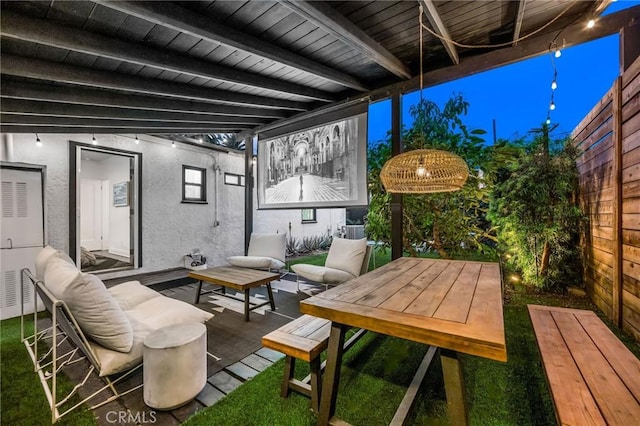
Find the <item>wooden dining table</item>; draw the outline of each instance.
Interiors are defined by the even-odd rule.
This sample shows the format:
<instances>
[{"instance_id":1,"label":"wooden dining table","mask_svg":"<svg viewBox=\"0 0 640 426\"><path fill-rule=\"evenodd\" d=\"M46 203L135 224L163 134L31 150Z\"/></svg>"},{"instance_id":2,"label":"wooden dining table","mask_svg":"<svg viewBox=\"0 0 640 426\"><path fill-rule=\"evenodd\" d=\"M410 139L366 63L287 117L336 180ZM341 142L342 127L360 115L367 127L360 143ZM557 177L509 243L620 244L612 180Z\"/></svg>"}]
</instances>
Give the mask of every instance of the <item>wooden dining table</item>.
<instances>
[{"instance_id":1,"label":"wooden dining table","mask_svg":"<svg viewBox=\"0 0 640 426\"><path fill-rule=\"evenodd\" d=\"M462 370L457 353L464 353L504 362L507 358L504 329L500 267L498 263L402 257L368 273L300 302L300 312L332 321L317 425L326 425L334 419L345 335L348 328L355 327L432 346L419 369L424 376L436 347L440 352L450 424L459 425L468 424ZM402 423L400 410L392 423ZM415 394L419 385L412 384L409 390ZM408 410L404 399L400 409Z\"/></svg>"}]
</instances>

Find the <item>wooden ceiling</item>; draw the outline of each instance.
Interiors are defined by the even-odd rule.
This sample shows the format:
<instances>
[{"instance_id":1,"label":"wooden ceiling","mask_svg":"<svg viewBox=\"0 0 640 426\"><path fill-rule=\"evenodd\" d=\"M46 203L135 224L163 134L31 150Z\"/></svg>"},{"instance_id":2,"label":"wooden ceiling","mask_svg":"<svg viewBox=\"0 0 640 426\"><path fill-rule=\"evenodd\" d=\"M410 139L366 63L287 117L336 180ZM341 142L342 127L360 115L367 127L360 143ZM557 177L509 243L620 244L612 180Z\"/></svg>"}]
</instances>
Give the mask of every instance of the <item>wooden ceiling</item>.
<instances>
[{"instance_id":1,"label":"wooden ceiling","mask_svg":"<svg viewBox=\"0 0 640 426\"><path fill-rule=\"evenodd\" d=\"M475 49L456 46L425 31L423 54L426 87L547 52L552 43L569 46L614 33L640 15L639 6L600 19L594 29L585 30L586 19L599 16L609 1L526 0L440 1L346 1L314 2L291 0L269 1L98 1L1 1L1 131L19 133L140 133L163 134L239 133L243 136L356 99L374 100L419 88L419 5L423 7L425 25L446 38L467 45L505 45Z\"/></svg>"}]
</instances>

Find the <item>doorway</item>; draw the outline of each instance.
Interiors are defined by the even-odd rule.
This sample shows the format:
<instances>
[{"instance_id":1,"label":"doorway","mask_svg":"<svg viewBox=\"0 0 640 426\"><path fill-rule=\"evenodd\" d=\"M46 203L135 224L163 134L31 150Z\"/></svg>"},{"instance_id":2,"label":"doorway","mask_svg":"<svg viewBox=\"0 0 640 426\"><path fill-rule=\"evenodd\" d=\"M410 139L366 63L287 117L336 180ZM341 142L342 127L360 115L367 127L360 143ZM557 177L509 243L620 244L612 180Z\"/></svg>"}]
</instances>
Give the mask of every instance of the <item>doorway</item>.
<instances>
[{"instance_id":1,"label":"doorway","mask_svg":"<svg viewBox=\"0 0 640 426\"><path fill-rule=\"evenodd\" d=\"M140 232L140 176L141 154L137 153L70 142L70 252L83 272L98 273L137 268L141 267Z\"/></svg>"}]
</instances>

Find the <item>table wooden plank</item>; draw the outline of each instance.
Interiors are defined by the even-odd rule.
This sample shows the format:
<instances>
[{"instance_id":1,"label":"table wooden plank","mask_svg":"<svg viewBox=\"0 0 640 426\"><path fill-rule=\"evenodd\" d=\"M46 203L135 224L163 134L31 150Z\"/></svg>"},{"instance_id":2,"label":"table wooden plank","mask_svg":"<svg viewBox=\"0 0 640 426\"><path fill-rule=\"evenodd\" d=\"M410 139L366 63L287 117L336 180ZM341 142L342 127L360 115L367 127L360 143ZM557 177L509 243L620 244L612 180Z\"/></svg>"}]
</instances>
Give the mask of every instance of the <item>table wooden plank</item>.
<instances>
[{"instance_id":1,"label":"table wooden plank","mask_svg":"<svg viewBox=\"0 0 640 426\"><path fill-rule=\"evenodd\" d=\"M344 301L352 301L362 305L376 307L380 305L392 296L397 294L405 288L410 286L414 281L418 279L424 274L430 270L433 264L425 263L419 263L402 273L396 276L392 279L376 289L369 292L361 298L354 300L351 298L340 298Z\"/></svg>"},{"instance_id":2,"label":"table wooden plank","mask_svg":"<svg viewBox=\"0 0 640 426\"><path fill-rule=\"evenodd\" d=\"M528 308L542 357L543 364L550 387L553 401L556 408L556 415L560 412L562 416L558 418L558 423L564 425L589 425L606 424L591 393L578 368L550 312L546 310L536 309L531 304Z\"/></svg>"},{"instance_id":3,"label":"table wooden plank","mask_svg":"<svg viewBox=\"0 0 640 426\"><path fill-rule=\"evenodd\" d=\"M481 270L467 321L470 324L480 324L488 330L493 330L494 333L501 335L495 338L504 341L504 322L502 309L496 309L497 305L502 307L502 293L495 291L495 285L496 279L500 280L500 268L498 264L492 263L484 263Z\"/></svg>"},{"instance_id":4,"label":"table wooden plank","mask_svg":"<svg viewBox=\"0 0 640 426\"><path fill-rule=\"evenodd\" d=\"M466 263L450 290L446 295L433 316L437 318L464 323L466 323L469 312L474 295L478 279L482 265L477 263Z\"/></svg>"},{"instance_id":5,"label":"table wooden plank","mask_svg":"<svg viewBox=\"0 0 640 426\"><path fill-rule=\"evenodd\" d=\"M440 275L449 264L445 262L432 263L428 269L414 280L409 283L378 306L379 308L397 311L403 311L414 302L415 299L431 285L434 281L438 279Z\"/></svg>"},{"instance_id":6,"label":"table wooden plank","mask_svg":"<svg viewBox=\"0 0 640 426\"><path fill-rule=\"evenodd\" d=\"M640 404L640 360L631 353L626 347L613 333L609 328L605 326L595 313L589 311L586 314L576 315L581 324L590 336L598 348L608 361L619 377ZM640 420L640 412L637 416ZM640 405L636 405L639 410Z\"/></svg>"},{"instance_id":7,"label":"table wooden plank","mask_svg":"<svg viewBox=\"0 0 640 426\"><path fill-rule=\"evenodd\" d=\"M245 268L241 268L230 266L222 266L203 270L193 271L189 272L189 277L202 281L220 285L243 291L248 288L257 287L275 280L279 279L279 274Z\"/></svg>"},{"instance_id":8,"label":"table wooden plank","mask_svg":"<svg viewBox=\"0 0 640 426\"><path fill-rule=\"evenodd\" d=\"M418 297L414 301L404 312L427 317L432 317L457 279L464 266L464 262L448 263L447 267L438 278L438 280L431 285Z\"/></svg>"}]
</instances>

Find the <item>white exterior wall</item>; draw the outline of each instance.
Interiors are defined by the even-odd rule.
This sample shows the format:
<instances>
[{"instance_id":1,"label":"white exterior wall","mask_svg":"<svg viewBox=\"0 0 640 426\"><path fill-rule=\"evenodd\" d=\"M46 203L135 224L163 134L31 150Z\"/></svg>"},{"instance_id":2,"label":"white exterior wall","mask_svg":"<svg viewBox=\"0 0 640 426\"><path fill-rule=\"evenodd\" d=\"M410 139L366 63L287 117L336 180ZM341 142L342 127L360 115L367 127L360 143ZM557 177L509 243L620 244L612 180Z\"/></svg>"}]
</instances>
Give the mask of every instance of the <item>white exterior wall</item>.
<instances>
[{"instance_id":1,"label":"white exterior wall","mask_svg":"<svg viewBox=\"0 0 640 426\"><path fill-rule=\"evenodd\" d=\"M133 136L95 135L101 146L142 153L142 267L134 271L124 271L103 275L103 278L122 276L183 266L183 256L197 247L207 257L209 266L224 265L228 256L239 254L244 252L244 187L224 185L223 178L224 172L244 175L243 154L230 154L178 143L174 149L168 140L139 134L140 144L135 145ZM69 140L91 144L92 134L72 135L40 134L43 145L40 149L35 146L35 134L14 134L12 161L47 165L47 205L48 245L69 252L69 220L68 216L69 192ZM182 165L189 165L207 169L207 204L182 204ZM216 216L220 226L215 226Z\"/></svg>"}]
</instances>

